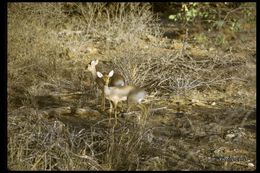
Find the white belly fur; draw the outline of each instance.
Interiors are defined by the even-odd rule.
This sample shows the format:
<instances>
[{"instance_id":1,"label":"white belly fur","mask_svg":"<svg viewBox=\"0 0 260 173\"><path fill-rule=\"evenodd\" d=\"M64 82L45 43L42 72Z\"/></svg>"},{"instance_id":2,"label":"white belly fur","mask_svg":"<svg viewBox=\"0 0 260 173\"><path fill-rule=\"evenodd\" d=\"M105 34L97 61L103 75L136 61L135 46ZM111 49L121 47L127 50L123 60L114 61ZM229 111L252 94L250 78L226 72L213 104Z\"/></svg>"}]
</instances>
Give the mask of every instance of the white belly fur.
<instances>
[{"instance_id":1,"label":"white belly fur","mask_svg":"<svg viewBox=\"0 0 260 173\"><path fill-rule=\"evenodd\" d=\"M133 87L129 87L124 89L120 89L113 87L105 87L105 97L109 100L114 101L118 100L116 101L123 101L127 100L127 96L130 91L132 88Z\"/></svg>"},{"instance_id":2,"label":"white belly fur","mask_svg":"<svg viewBox=\"0 0 260 173\"><path fill-rule=\"evenodd\" d=\"M112 100L124 101L128 99L127 98L126 96L122 97L114 96L110 96L106 97L107 99Z\"/></svg>"}]
</instances>

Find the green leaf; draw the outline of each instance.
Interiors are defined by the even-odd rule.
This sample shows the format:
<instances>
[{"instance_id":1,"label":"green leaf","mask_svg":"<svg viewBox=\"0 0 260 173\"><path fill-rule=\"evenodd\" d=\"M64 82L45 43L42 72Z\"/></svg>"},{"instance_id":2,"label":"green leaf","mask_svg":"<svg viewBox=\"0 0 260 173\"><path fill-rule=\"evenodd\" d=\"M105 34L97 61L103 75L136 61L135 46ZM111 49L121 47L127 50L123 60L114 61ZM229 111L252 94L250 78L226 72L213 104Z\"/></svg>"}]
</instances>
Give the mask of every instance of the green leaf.
<instances>
[{"instance_id":1,"label":"green leaf","mask_svg":"<svg viewBox=\"0 0 260 173\"><path fill-rule=\"evenodd\" d=\"M171 20L172 20L176 19L176 15L169 15L169 17L167 17Z\"/></svg>"}]
</instances>

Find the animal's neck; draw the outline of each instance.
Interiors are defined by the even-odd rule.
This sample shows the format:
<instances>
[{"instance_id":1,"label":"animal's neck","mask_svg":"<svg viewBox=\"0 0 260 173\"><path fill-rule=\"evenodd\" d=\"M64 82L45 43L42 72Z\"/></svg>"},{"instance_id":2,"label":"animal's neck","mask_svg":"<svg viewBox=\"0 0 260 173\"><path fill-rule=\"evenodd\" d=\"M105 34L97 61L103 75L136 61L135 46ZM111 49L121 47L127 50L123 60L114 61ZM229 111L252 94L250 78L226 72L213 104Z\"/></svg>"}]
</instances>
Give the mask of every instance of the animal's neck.
<instances>
[{"instance_id":1,"label":"animal's neck","mask_svg":"<svg viewBox=\"0 0 260 173\"><path fill-rule=\"evenodd\" d=\"M97 79L97 74L96 69L92 69L91 72L94 80Z\"/></svg>"},{"instance_id":2,"label":"animal's neck","mask_svg":"<svg viewBox=\"0 0 260 173\"><path fill-rule=\"evenodd\" d=\"M104 91L106 95L109 94L110 90L110 89L106 83L104 86Z\"/></svg>"}]
</instances>

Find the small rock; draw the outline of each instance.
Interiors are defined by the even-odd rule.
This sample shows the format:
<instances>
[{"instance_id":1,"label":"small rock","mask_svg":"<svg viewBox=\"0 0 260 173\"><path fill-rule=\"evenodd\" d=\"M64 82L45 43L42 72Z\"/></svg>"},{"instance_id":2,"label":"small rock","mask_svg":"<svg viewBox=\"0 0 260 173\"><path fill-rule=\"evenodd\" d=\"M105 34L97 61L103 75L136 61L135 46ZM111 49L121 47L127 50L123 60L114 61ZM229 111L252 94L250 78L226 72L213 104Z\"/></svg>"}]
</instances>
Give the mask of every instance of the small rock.
<instances>
[{"instance_id":1,"label":"small rock","mask_svg":"<svg viewBox=\"0 0 260 173\"><path fill-rule=\"evenodd\" d=\"M250 167L254 167L254 164L252 163L248 163L249 168Z\"/></svg>"},{"instance_id":2,"label":"small rock","mask_svg":"<svg viewBox=\"0 0 260 173\"><path fill-rule=\"evenodd\" d=\"M225 147L221 147L219 148L215 150L214 149L214 153L218 155L219 154L225 153L226 149Z\"/></svg>"},{"instance_id":3,"label":"small rock","mask_svg":"<svg viewBox=\"0 0 260 173\"><path fill-rule=\"evenodd\" d=\"M200 101L196 99L192 99L191 102L194 103L198 103Z\"/></svg>"},{"instance_id":4,"label":"small rock","mask_svg":"<svg viewBox=\"0 0 260 173\"><path fill-rule=\"evenodd\" d=\"M79 108L77 108L75 112L76 114L83 115L88 113L89 112L85 109Z\"/></svg>"},{"instance_id":5,"label":"small rock","mask_svg":"<svg viewBox=\"0 0 260 173\"><path fill-rule=\"evenodd\" d=\"M211 52L217 50L214 48L210 47L209 50Z\"/></svg>"},{"instance_id":6,"label":"small rock","mask_svg":"<svg viewBox=\"0 0 260 173\"><path fill-rule=\"evenodd\" d=\"M72 113L71 112L71 107L61 107L53 109L53 112L58 115L64 115Z\"/></svg>"},{"instance_id":7,"label":"small rock","mask_svg":"<svg viewBox=\"0 0 260 173\"><path fill-rule=\"evenodd\" d=\"M212 106L216 105L216 102L212 102L211 106L212 104Z\"/></svg>"},{"instance_id":8,"label":"small rock","mask_svg":"<svg viewBox=\"0 0 260 173\"><path fill-rule=\"evenodd\" d=\"M226 137L226 139L231 139L235 137L237 135L233 134L227 134Z\"/></svg>"},{"instance_id":9,"label":"small rock","mask_svg":"<svg viewBox=\"0 0 260 173\"><path fill-rule=\"evenodd\" d=\"M100 113L97 111L87 107L85 108L77 108L75 112L76 115L83 116L100 116Z\"/></svg>"}]
</instances>

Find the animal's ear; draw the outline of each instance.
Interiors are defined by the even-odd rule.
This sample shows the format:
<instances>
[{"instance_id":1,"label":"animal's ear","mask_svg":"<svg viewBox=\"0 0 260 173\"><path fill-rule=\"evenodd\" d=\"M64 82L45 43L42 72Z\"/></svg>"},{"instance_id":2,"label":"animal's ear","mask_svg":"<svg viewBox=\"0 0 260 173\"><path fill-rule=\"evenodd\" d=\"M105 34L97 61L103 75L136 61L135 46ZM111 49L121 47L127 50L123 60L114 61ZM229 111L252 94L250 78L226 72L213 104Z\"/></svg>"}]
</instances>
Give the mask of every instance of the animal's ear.
<instances>
[{"instance_id":1,"label":"animal's ear","mask_svg":"<svg viewBox=\"0 0 260 173\"><path fill-rule=\"evenodd\" d=\"M94 60L91 62L91 66L92 65L96 66L98 64L99 60Z\"/></svg>"},{"instance_id":2,"label":"animal's ear","mask_svg":"<svg viewBox=\"0 0 260 173\"><path fill-rule=\"evenodd\" d=\"M98 71L97 72L97 76L100 78L104 77L103 76L103 74Z\"/></svg>"},{"instance_id":3,"label":"animal's ear","mask_svg":"<svg viewBox=\"0 0 260 173\"><path fill-rule=\"evenodd\" d=\"M98 60L92 60L91 62L91 66L96 66L98 64Z\"/></svg>"},{"instance_id":4,"label":"animal's ear","mask_svg":"<svg viewBox=\"0 0 260 173\"><path fill-rule=\"evenodd\" d=\"M113 76L114 72L112 69L111 71L110 71L108 76L111 77Z\"/></svg>"}]
</instances>

